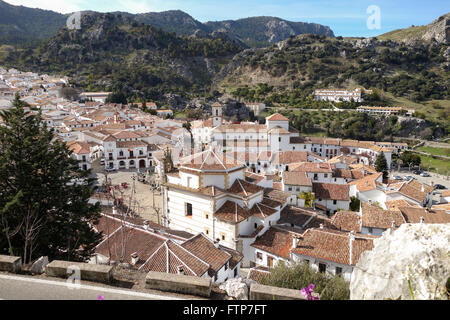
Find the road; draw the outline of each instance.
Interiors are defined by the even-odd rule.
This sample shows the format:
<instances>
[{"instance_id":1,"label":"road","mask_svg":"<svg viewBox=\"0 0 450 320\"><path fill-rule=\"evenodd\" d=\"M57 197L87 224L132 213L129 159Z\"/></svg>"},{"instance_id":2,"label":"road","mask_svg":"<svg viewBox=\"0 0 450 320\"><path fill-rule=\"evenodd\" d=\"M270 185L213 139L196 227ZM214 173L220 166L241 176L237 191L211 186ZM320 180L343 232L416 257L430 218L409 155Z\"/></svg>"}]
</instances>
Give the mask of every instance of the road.
<instances>
[{"instance_id":1,"label":"road","mask_svg":"<svg viewBox=\"0 0 450 320\"><path fill-rule=\"evenodd\" d=\"M179 300L175 296L152 294L124 289L118 289L100 285L98 286L94 285L80 284L79 288L71 288L65 280L59 279L52 280L23 276L4 274L0 274L0 300Z\"/></svg>"}]
</instances>

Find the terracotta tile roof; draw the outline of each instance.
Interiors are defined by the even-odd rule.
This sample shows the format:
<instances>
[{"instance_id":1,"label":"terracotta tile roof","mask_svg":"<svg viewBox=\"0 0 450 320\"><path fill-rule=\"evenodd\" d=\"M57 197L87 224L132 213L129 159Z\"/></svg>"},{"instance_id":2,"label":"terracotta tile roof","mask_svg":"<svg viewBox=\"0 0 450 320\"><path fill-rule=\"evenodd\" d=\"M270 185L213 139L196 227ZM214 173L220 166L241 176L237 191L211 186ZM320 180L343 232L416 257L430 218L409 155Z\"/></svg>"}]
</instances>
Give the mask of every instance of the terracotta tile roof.
<instances>
[{"instance_id":1,"label":"terracotta tile roof","mask_svg":"<svg viewBox=\"0 0 450 320\"><path fill-rule=\"evenodd\" d=\"M421 203L426 199L427 194L433 191L432 187L418 182L414 180L410 180L412 181L390 184L386 187L390 190L386 193L390 194L398 192L403 195L411 199Z\"/></svg>"},{"instance_id":2,"label":"terracotta tile roof","mask_svg":"<svg viewBox=\"0 0 450 320\"><path fill-rule=\"evenodd\" d=\"M229 253L219 249L215 247L214 243L212 241L202 234L199 234L180 245L186 249L204 262L208 263L210 267L208 271L209 275L213 276L228 262L232 259L232 255Z\"/></svg>"},{"instance_id":3,"label":"terracotta tile roof","mask_svg":"<svg viewBox=\"0 0 450 320\"><path fill-rule=\"evenodd\" d=\"M228 171L237 168L244 167L245 164L232 158L222 154L218 154L212 150L208 150L203 152L192 155L181 159L181 167L185 167L191 169L201 170L208 171Z\"/></svg>"},{"instance_id":4,"label":"terracotta tile roof","mask_svg":"<svg viewBox=\"0 0 450 320\"><path fill-rule=\"evenodd\" d=\"M358 162L358 159L343 155L339 155L339 156L334 157L329 160L328 159L328 163L340 163L349 164L353 164Z\"/></svg>"},{"instance_id":5,"label":"terracotta tile roof","mask_svg":"<svg viewBox=\"0 0 450 320\"><path fill-rule=\"evenodd\" d=\"M441 193L441 197L450 197L450 190L445 190Z\"/></svg>"},{"instance_id":6,"label":"terracotta tile roof","mask_svg":"<svg viewBox=\"0 0 450 320\"><path fill-rule=\"evenodd\" d=\"M188 250L185 249L171 240L166 240L155 252L139 269L145 272L153 271L177 274L180 266L183 270L186 275L197 276L201 276L208 272L210 265L200 259Z\"/></svg>"},{"instance_id":7,"label":"terracotta tile roof","mask_svg":"<svg viewBox=\"0 0 450 320\"><path fill-rule=\"evenodd\" d=\"M264 191L264 198L268 198L268 199L277 201L284 204L287 202L288 198L292 197L293 196L289 193L271 188L265 188Z\"/></svg>"},{"instance_id":8,"label":"terracotta tile roof","mask_svg":"<svg viewBox=\"0 0 450 320\"><path fill-rule=\"evenodd\" d=\"M272 158L271 163L276 165L281 164L289 164L297 162L307 162L307 152L303 151L279 151L273 153L273 157Z\"/></svg>"},{"instance_id":9,"label":"terracotta tile roof","mask_svg":"<svg viewBox=\"0 0 450 320\"><path fill-rule=\"evenodd\" d=\"M376 180L378 180L382 177L382 173L375 173L377 174L368 175L361 179L356 180L349 183L348 185L356 185L357 190L360 192L364 192L376 189Z\"/></svg>"},{"instance_id":10,"label":"terracotta tile roof","mask_svg":"<svg viewBox=\"0 0 450 320\"><path fill-rule=\"evenodd\" d=\"M238 223L248 218L253 214L248 210L243 208L238 204L232 201L226 201L214 214L215 217L221 220L222 220L233 223L233 224Z\"/></svg>"},{"instance_id":11,"label":"terracotta tile roof","mask_svg":"<svg viewBox=\"0 0 450 320\"><path fill-rule=\"evenodd\" d=\"M119 141L116 143L116 147L119 148L130 148L141 147L145 147L149 144L144 141Z\"/></svg>"},{"instance_id":12,"label":"terracotta tile roof","mask_svg":"<svg viewBox=\"0 0 450 320\"><path fill-rule=\"evenodd\" d=\"M282 182L275 182L274 180L273 184L273 188L276 190L283 191L283 187Z\"/></svg>"},{"instance_id":13,"label":"terracotta tile roof","mask_svg":"<svg viewBox=\"0 0 450 320\"><path fill-rule=\"evenodd\" d=\"M284 171L282 175L283 179L283 183L286 185L307 186L311 186L312 188L312 179L308 178L305 172L296 172Z\"/></svg>"},{"instance_id":14,"label":"terracotta tile roof","mask_svg":"<svg viewBox=\"0 0 450 320\"><path fill-rule=\"evenodd\" d=\"M246 171L244 174L245 174L245 180L250 183L256 184L262 182L265 178L265 176L258 174Z\"/></svg>"},{"instance_id":15,"label":"terracotta tile roof","mask_svg":"<svg viewBox=\"0 0 450 320\"><path fill-rule=\"evenodd\" d=\"M308 143L305 139L304 137L298 136L293 136L295 137L290 137L290 144L303 144Z\"/></svg>"},{"instance_id":16,"label":"terracotta tile roof","mask_svg":"<svg viewBox=\"0 0 450 320\"><path fill-rule=\"evenodd\" d=\"M278 113L276 113L266 118L266 120L271 121L288 121L290 120L286 117Z\"/></svg>"},{"instance_id":17,"label":"terracotta tile roof","mask_svg":"<svg viewBox=\"0 0 450 320\"><path fill-rule=\"evenodd\" d=\"M350 200L349 193L349 186L345 185L326 183L313 183L313 191L317 200L317 198L324 199L337 200L348 201Z\"/></svg>"},{"instance_id":18,"label":"terracotta tile roof","mask_svg":"<svg viewBox=\"0 0 450 320\"><path fill-rule=\"evenodd\" d=\"M331 217L331 221L334 226L340 230L349 232L352 231L357 232L357 233L361 231L361 218L358 212L346 211L339 211Z\"/></svg>"},{"instance_id":19,"label":"terracotta tile roof","mask_svg":"<svg viewBox=\"0 0 450 320\"><path fill-rule=\"evenodd\" d=\"M87 143L79 142L74 142L76 143L72 143L69 147L69 150L73 151L74 154L89 154L90 152L91 144Z\"/></svg>"},{"instance_id":20,"label":"terracotta tile roof","mask_svg":"<svg viewBox=\"0 0 450 320\"><path fill-rule=\"evenodd\" d=\"M306 172L311 173L332 173L332 169L330 164L326 163L319 163L303 162L300 162L296 163L292 163L290 166L290 171Z\"/></svg>"},{"instance_id":21,"label":"terracotta tile roof","mask_svg":"<svg viewBox=\"0 0 450 320\"><path fill-rule=\"evenodd\" d=\"M378 207L365 202L361 202L362 218L362 226L375 228L386 229L393 228L392 223L394 223L396 228L402 224L407 222L399 211L394 211L384 210Z\"/></svg>"},{"instance_id":22,"label":"terracotta tile roof","mask_svg":"<svg viewBox=\"0 0 450 320\"><path fill-rule=\"evenodd\" d=\"M422 218L424 219L424 223L450 223L450 215L444 210L431 210L424 208L404 207L400 207L399 209L408 223L420 223Z\"/></svg>"},{"instance_id":23,"label":"terracotta tile roof","mask_svg":"<svg viewBox=\"0 0 450 320\"><path fill-rule=\"evenodd\" d=\"M285 129L278 126L273 128L267 133L271 134L278 135L289 135L290 133L289 131Z\"/></svg>"},{"instance_id":24,"label":"terracotta tile roof","mask_svg":"<svg viewBox=\"0 0 450 320\"><path fill-rule=\"evenodd\" d=\"M316 227L320 227L321 224L331 229L335 228L331 222L329 218L321 215L316 211L310 208L300 208L291 206L287 206L281 211L280 216L279 224L284 224L293 225L299 228L304 229L312 228Z\"/></svg>"},{"instance_id":25,"label":"terracotta tile roof","mask_svg":"<svg viewBox=\"0 0 450 320\"><path fill-rule=\"evenodd\" d=\"M212 131L215 132L222 132L224 133L229 132L256 133L266 133L267 129L266 125L252 124L224 124L217 127Z\"/></svg>"},{"instance_id":26,"label":"terracotta tile roof","mask_svg":"<svg viewBox=\"0 0 450 320\"><path fill-rule=\"evenodd\" d=\"M409 201L402 199L397 199L399 200L394 200L386 201L385 203L387 210L398 211L400 207L410 207L408 206L414 207L418 207L417 205Z\"/></svg>"},{"instance_id":27,"label":"terracotta tile roof","mask_svg":"<svg viewBox=\"0 0 450 320\"><path fill-rule=\"evenodd\" d=\"M287 231L274 227L270 227L260 238L259 236L251 246L253 247L284 258L289 260L290 256L290 250L292 247L292 239L291 234Z\"/></svg>"},{"instance_id":28,"label":"terracotta tile roof","mask_svg":"<svg viewBox=\"0 0 450 320\"><path fill-rule=\"evenodd\" d=\"M294 253L334 262L346 265L355 265L358 261L362 252L373 249L373 239L368 237L356 236L352 243L352 255L350 258L350 234L348 233L336 231L331 231L327 229L308 229L299 239L297 243L297 247L291 250Z\"/></svg>"},{"instance_id":29,"label":"terracotta tile roof","mask_svg":"<svg viewBox=\"0 0 450 320\"><path fill-rule=\"evenodd\" d=\"M236 179L232 186L226 191L228 192L239 195L243 197L248 197L256 193L263 192L264 188L255 184L247 182L247 181L239 179Z\"/></svg>"},{"instance_id":30,"label":"terracotta tile roof","mask_svg":"<svg viewBox=\"0 0 450 320\"><path fill-rule=\"evenodd\" d=\"M270 273L269 268L265 267L258 266L250 269L248 275L247 274L247 279L255 281L260 284L263 284L266 279L270 276Z\"/></svg>"},{"instance_id":31,"label":"terracotta tile roof","mask_svg":"<svg viewBox=\"0 0 450 320\"><path fill-rule=\"evenodd\" d=\"M355 180L364 178L365 174L364 175L364 170L356 170L338 169L334 169L333 176L336 177L340 177L342 178Z\"/></svg>"}]
</instances>

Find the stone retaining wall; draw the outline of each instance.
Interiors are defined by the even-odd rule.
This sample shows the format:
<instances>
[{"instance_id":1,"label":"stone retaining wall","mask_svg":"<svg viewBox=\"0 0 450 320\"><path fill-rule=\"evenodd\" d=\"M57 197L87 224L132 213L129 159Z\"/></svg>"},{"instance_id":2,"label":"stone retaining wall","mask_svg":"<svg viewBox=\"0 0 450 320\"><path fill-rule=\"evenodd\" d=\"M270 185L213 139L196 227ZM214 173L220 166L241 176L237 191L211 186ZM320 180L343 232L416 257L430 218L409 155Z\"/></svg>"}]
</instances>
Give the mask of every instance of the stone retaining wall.
<instances>
[{"instance_id":1,"label":"stone retaining wall","mask_svg":"<svg viewBox=\"0 0 450 320\"><path fill-rule=\"evenodd\" d=\"M212 283L210 278L205 278L190 276L156 272L148 272L146 279L146 288L149 289L187 294L201 296L206 297L210 297L211 293L211 285Z\"/></svg>"},{"instance_id":2,"label":"stone retaining wall","mask_svg":"<svg viewBox=\"0 0 450 320\"><path fill-rule=\"evenodd\" d=\"M53 260L46 268L46 274L53 277L68 278L69 276L76 277L76 273L79 271L80 280L84 280L98 282L108 283L112 280L113 276L113 268L112 266L83 263L64 261Z\"/></svg>"},{"instance_id":3,"label":"stone retaining wall","mask_svg":"<svg viewBox=\"0 0 450 320\"><path fill-rule=\"evenodd\" d=\"M13 273L17 273L21 270L22 262L21 257L9 256L4 255L0 255L0 271L5 271Z\"/></svg>"},{"instance_id":4,"label":"stone retaining wall","mask_svg":"<svg viewBox=\"0 0 450 320\"><path fill-rule=\"evenodd\" d=\"M305 296L298 290L288 289L268 286L252 283L250 289L250 300L306 300Z\"/></svg>"}]
</instances>

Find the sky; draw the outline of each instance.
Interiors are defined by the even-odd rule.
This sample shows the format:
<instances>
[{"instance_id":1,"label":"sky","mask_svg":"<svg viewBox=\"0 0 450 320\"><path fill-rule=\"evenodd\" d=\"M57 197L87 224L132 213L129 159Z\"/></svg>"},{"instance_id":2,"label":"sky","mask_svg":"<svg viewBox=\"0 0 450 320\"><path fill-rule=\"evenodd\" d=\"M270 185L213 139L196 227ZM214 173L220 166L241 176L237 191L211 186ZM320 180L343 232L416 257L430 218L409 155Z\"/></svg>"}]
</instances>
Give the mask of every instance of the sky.
<instances>
[{"instance_id":1,"label":"sky","mask_svg":"<svg viewBox=\"0 0 450 320\"><path fill-rule=\"evenodd\" d=\"M224 20L233 20L255 16L274 16L291 21L312 22L330 26L336 36L350 36L367 37L379 35L396 29L408 27L412 25L424 25L429 23L444 14L450 12L450 0L444 0L111 0L107 1L99 0L5 0L10 4L43 9L64 13L88 10L103 12L123 11L133 13L158 12L169 10L182 10L201 22Z\"/></svg>"}]
</instances>

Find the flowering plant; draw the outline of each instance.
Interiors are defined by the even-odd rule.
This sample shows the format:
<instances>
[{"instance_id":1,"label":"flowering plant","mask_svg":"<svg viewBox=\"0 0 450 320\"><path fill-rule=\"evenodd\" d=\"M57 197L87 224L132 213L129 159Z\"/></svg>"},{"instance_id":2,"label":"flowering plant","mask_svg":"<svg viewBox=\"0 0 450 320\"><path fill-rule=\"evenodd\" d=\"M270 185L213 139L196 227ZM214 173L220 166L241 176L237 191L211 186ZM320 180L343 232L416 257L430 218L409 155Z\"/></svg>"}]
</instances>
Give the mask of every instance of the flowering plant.
<instances>
[{"instance_id":1,"label":"flowering plant","mask_svg":"<svg viewBox=\"0 0 450 320\"><path fill-rule=\"evenodd\" d=\"M319 300L320 298L318 293L313 292L314 288L314 284L311 284L306 288L301 289L301 293L308 298L306 299L308 300Z\"/></svg>"}]
</instances>

